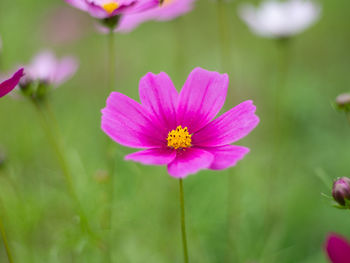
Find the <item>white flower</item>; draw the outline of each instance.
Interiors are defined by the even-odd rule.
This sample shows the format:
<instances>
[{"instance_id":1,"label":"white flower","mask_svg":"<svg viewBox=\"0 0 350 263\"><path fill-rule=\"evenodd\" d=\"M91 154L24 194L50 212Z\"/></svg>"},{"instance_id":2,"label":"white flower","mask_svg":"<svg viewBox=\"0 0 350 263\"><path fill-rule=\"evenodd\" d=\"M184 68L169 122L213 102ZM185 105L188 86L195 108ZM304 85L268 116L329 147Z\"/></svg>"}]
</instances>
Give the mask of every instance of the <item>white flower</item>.
<instances>
[{"instance_id":1,"label":"white flower","mask_svg":"<svg viewBox=\"0 0 350 263\"><path fill-rule=\"evenodd\" d=\"M279 38L292 36L303 31L317 21L320 15L321 7L309 0L290 0L285 2L273 1L270 0L263 3L257 8L250 4L243 4L239 9L239 15L247 24L253 32L261 36L273 38Z\"/></svg>"}]
</instances>

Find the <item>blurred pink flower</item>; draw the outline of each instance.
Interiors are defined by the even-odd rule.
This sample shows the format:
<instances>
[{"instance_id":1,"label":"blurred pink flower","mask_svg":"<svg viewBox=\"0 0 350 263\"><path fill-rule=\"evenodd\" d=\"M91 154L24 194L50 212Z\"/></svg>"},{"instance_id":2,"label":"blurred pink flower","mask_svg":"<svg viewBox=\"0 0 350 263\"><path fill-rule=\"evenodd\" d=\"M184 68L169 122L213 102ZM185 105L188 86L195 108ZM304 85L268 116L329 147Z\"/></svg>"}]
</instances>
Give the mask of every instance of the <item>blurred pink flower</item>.
<instances>
[{"instance_id":1,"label":"blurred pink flower","mask_svg":"<svg viewBox=\"0 0 350 263\"><path fill-rule=\"evenodd\" d=\"M75 9L73 9L67 6L62 7L50 9L45 13L43 18L40 24L41 38L44 43L49 43L49 45L55 44L66 45L76 41L83 37L91 28L91 20L82 13Z\"/></svg>"},{"instance_id":2,"label":"blurred pink flower","mask_svg":"<svg viewBox=\"0 0 350 263\"><path fill-rule=\"evenodd\" d=\"M13 90L18 84L20 80L24 75L24 70L25 69L21 68L15 72L12 77L0 83L0 98L4 96Z\"/></svg>"},{"instance_id":3,"label":"blurred pink flower","mask_svg":"<svg viewBox=\"0 0 350 263\"><path fill-rule=\"evenodd\" d=\"M63 58L59 60L55 57L53 53L49 51L43 51L36 55L32 61L28 66L25 66L26 70L26 76L23 80L24 83L32 82L33 81L37 81L51 85L56 87L61 84L74 75L78 67L78 63L76 59L72 57L68 56Z\"/></svg>"},{"instance_id":4,"label":"blurred pink flower","mask_svg":"<svg viewBox=\"0 0 350 263\"><path fill-rule=\"evenodd\" d=\"M118 26L115 31L124 32L129 32L141 24L147 21L151 20L162 21L166 21L171 20L182 15L191 11L193 7L195 0L165 0L161 6L152 9L141 13L134 14L130 14L122 16Z\"/></svg>"},{"instance_id":5,"label":"blurred pink flower","mask_svg":"<svg viewBox=\"0 0 350 263\"><path fill-rule=\"evenodd\" d=\"M141 151L127 155L125 159L148 165L167 165L169 174L174 177L183 178L204 169L220 170L233 166L249 152L248 148L230 144L244 137L254 129L259 122L259 118L255 114L256 108L251 101L245 101L214 120L213 119L219 112L223 106L228 88L228 75L204 70L200 68L196 68L191 72L180 93L178 93L168 75L163 72L157 75L149 73L140 80L139 89L141 104L118 92L112 92L107 100L107 105L102 111L102 130L119 144L129 147L146 149Z\"/></svg>"},{"instance_id":6,"label":"blurred pink flower","mask_svg":"<svg viewBox=\"0 0 350 263\"><path fill-rule=\"evenodd\" d=\"M332 263L349 263L350 261L350 243L344 238L337 234L333 233L329 235L327 239L325 248L329 258L330 259Z\"/></svg>"},{"instance_id":7,"label":"blurred pink flower","mask_svg":"<svg viewBox=\"0 0 350 263\"><path fill-rule=\"evenodd\" d=\"M160 4L159 0L64 0L69 4L81 10L89 13L90 15L99 19L104 19L113 17L118 15L122 15L126 14L143 12L144 11L155 7Z\"/></svg>"},{"instance_id":8,"label":"blurred pink flower","mask_svg":"<svg viewBox=\"0 0 350 263\"><path fill-rule=\"evenodd\" d=\"M289 0L285 2L270 0L263 3L257 8L250 4L243 4L239 9L239 15L254 33L261 36L275 38L282 38L292 36L305 30L319 19L321 10L320 6L309 0Z\"/></svg>"}]
</instances>

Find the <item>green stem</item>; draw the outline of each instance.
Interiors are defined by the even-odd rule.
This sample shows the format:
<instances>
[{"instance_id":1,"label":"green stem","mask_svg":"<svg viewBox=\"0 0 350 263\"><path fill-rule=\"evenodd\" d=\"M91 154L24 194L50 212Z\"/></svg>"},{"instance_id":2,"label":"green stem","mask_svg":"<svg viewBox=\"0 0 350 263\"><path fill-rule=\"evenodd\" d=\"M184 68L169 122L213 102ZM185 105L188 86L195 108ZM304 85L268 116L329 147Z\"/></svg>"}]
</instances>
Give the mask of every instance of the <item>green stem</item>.
<instances>
[{"instance_id":1,"label":"green stem","mask_svg":"<svg viewBox=\"0 0 350 263\"><path fill-rule=\"evenodd\" d=\"M4 245L7 255L9 263L13 263L14 262L13 259L9 245L6 234L4 226L2 221L1 220L1 216L0 218L0 230L1 234L4 244Z\"/></svg>"},{"instance_id":2,"label":"green stem","mask_svg":"<svg viewBox=\"0 0 350 263\"><path fill-rule=\"evenodd\" d=\"M108 35L108 53L109 69L108 84L109 92L112 92L114 89L115 82L116 66L116 62L115 43L115 33L114 35L113 29L111 29Z\"/></svg>"},{"instance_id":3,"label":"green stem","mask_svg":"<svg viewBox=\"0 0 350 263\"><path fill-rule=\"evenodd\" d=\"M231 65L231 58L230 49L231 47L229 29L229 25L227 13L227 8L225 5L224 0L217 0L217 7L218 27L220 43L221 63L222 70L228 72L230 71Z\"/></svg>"},{"instance_id":4,"label":"green stem","mask_svg":"<svg viewBox=\"0 0 350 263\"><path fill-rule=\"evenodd\" d=\"M350 125L350 112L346 112L346 116L349 123Z\"/></svg>"},{"instance_id":5,"label":"green stem","mask_svg":"<svg viewBox=\"0 0 350 263\"><path fill-rule=\"evenodd\" d=\"M56 122L54 117L47 118L45 112L50 112L50 114L54 114L48 107L48 102L41 103L37 100L33 98L32 101L40 117L41 123L42 121L42 126L46 133L49 141L56 155L63 174L65 179L66 184L70 195L74 202L81 220L81 225L84 231L88 232L93 238L94 236L91 230L86 216L81 205L78 197L74 189L72 176L68 165L65 156L62 144L62 138L57 130L58 126ZM56 123L52 124L50 122L50 120ZM46 107L44 110L43 106ZM54 126L54 128L51 127Z\"/></svg>"},{"instance_id":6,"label":"green stem","mask_svg":"<svg viewBox=\"0 0 350 263\"><path fill-rule=\"evenodd\" d=\"M107 186L108 187L106 191L109 192L109 203L107 209L107 227L109 230L109 240L108 249L109 251L107 260L109 262L113 262L113 232L114 212L113 214L114 206L114 184L115 178L116 163L114 159L115 153L114 147L115 147L114 143L107 137L107 154L108 170L110 178L109 183ZM116 82L115 73L116 75L116 65L115 42L115 35L111 27L108 37L108 53L109 69L108 84L109 92L112 92L114 90Z\"/></svg>"},{"instance_id":7,"label":"green stem","mask_svg":"<svg viewBox=\"0 0 350 263\"><path fill-rule=\"evenodd\" d=\"M226 262L238 262L238 255L236 249L236 244L234 238L232 237L237 236L239 227L238 224L238 219L237 215L239 214L238 208L236 204L236 200L238 200L238 194L237 190L233 191L235 186L239 185L238 179L238 175L235 170L231 169L227 176L227 223L226 221L227 227L227 235L226 258Z\"/></svg>"},{"instance_id":8,"label":"green stem","mask_svg":"<svg viewBox=\"0 0 350 263\"><path fill-rule=\"evenodd\" d=\"M174 48L175 60L174 58L176 72L180 78L180 76L182 77L184 73L184 69L186 64L186 53L185 51L186 47L186 43L184 43L185 39L184 32L184 28L185 24L183 21L183 17L180 17L175 20L172 23L174 34L175 39L174 40L175 46L174 44Z\"/></svg>"},{"instance_id":9,"label":"green stem","mask_svg":"<svg viewBox=\"0 0 350 263\"><path fill-rule=\"evenodd\" d=\"M0 46L0 71L4 70L3 69L3 54ZM0 40L1 41L1 38ZM0 44L1 46L1 43Z\"/></svg>"},{"instance_id":10,"label":"green stem","mask_svg":"<svg viewBox=\"0 0 350 263\"><path fill-rule=\"evenodd\" d=\"M281 142L282 130L282 116L284 99L286 96L285 92L286 92L287 77L288 75L290 60L289 56L290 48L290 44L288 39L280 39L278 43L279 53L278 76L277 83L275 89L275 105L274 109L275 115L275 125L274 123L275 129L275 150L279 149L279 145Z\"/></svg>"},{"instance_id":11,"label":"green stem","mask_svg":"<svg viewBox=\"0 0 350 263\"><path fill-rule=\"evenodd\" d=\"M183 179L179 179L179 183L180 199L181 220L182 241L183 245L184 258L184 262L187 263L189 262L188 254L187 241L186 234L185 215L185 205L184 196L183 183Z\"/></svg>"},{"instance_id":12,"label":"green stem","mask_svg":"<svg viewBox=\"0 0 350 263\"><path fill-rule=\"evenodd\" d=\"M279 225L279 204L275 202L276 194L274 190L277 184L280 180L282 174L290 172L284 170L283 166L279 165L279 163L288 157L284 151L284 147L280 145L283 143L283 139L287 136L283 127L285 127L284 121L285 117L283 113L285 103L287 82L290 63L290 39L278 39L276 43L278 50L278 62L276 66L276 75L275 89L273 90L274 100L274 123L272 124L273 146L271 157L272 161L266 176L266 216L265 221L268 228L267 233L269 233L265 240L262 255L269 255L276 247L275 241Z\"/></svg>"}]
</instances>

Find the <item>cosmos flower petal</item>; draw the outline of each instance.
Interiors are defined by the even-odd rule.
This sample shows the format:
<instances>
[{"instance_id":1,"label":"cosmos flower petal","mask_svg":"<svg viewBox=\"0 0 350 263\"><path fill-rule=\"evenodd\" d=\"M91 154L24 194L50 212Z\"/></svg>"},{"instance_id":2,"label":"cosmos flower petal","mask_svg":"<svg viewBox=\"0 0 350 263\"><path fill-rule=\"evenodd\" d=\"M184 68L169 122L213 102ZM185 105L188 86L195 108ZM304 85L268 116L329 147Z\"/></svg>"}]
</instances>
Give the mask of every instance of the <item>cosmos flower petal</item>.
<instances>
[{"instance_id":1,"label":"cosmos flower petal","mask_svg":"<svg viewBox=\"0 0 350 263\"><path fill-rule=\"evenodd\" d=\"M86 1L84 0L66 0L64 1L71 5L75 7L84 11L87 11L88 7L88 5Z\"/></svg>"},{"instance_id":2,"label":"cosmos flower petal","mask_svg":"<svg viewBox=\"0 0 350 263\"><path fill-rule=\"evenodd\" d=\"M162 131L163 137L166 138L169 131L176 127L176 108L178 96L178 93L173 84L171 80L167 74L163 72L157 75L149 73L140 80L139 86L139 90L141 103L153 116L152 120L156 120L160 131Z\"/></svg>"},{"instance_id":3,"label":"cosmos flower petal","mask_svg":"<svg viewBox=\"0 0 350 263\"><path fill-rule=\"evenodd\" d=\"M194 174L203 169L209 168L214 159L214 155L205 150L197 148L188 148L185 150L178 152L176 157L168 166L168 171L171 176L178 178L184 178L190 174Z\"/></svg>"},{"instance_id":4,"label":"cosmos flower petal","mask_svg":"<svg viewBox=\"0 0 350 263\"><path fill-rule=\"evenodd\" d=\"M19 82L21 78L24 74L24 70L25 69L21 68L19 70L14 73L12 77L0 83L0 98L4 96L10 92L16 87Z\"/></svg>"},{"instance_id":5,"label":"cosmos flower petal","mask_svg":"<svg viewBox=\"0 0 350 263\"><path fill-rule=\"evenodd\" d=\"M65 57L62 59L57 59L54 54L54 53L48 50L44 50L46 51L42 51L35 56L32 61L26 68L26 78L25 76L27 82L38 81L44 82L48 85L53 85L56 87L64 82L70 78L76 71L78 67L78 63L76 59L72 57Z\"/></svg>"},{"instance_id":6,"label":"cosmos flower petal","mask_svg":"<svg viewBox=\"0 0 350 263\"><path fill-rule=\"evenodd\" d=\"M106 107L102 111L102 122L101 126L103 131L113 139L113 140L122 145L135 148L154 148L163 147L166 138L159 137L159 131L148 117L148 112L137 102L118 92L112 92L108 98Z\"/></svg>"},{"instance_id":7,"label":"cosmos flower petal","mask_svg":"<svg viewBox=\"0 0 350 263\"><path fill-rule=\"evenodd\" d=\"M141 13L151 9L156 8L159 6L160 2L159 0L141 0L137 1L133 4L127 9L126 9L124 13L127 15L130 14Z\"/></svg>"},{"instance_id":8,"label":"cosmos flower petal","mask_svg":"<svg viewBox=\"0 0 350 263\"><path fill-rule=\"evenodd\" d=\"M28 73L28 77L32 80L39 80L46 81L51 83L53 78L53 73L55 72L57 61L56 63L56 59L54 55L51 51L45 50L46 51L42 51L36 55L33 59L31 63L27 68Z\"/></svg>"},{"instance_id":9,"label":"cosmos flower petal","mask_svg":"<svg viewBox=\"0 0 350 263\"><path fill-rule=\"evenodd\" d=\"M133 14L127 15L122 17L116 30L116 31L121 32L129 32L134 29L142 23L150 20L163 21L171 20L188 12L192 10L193 6L194 0L168 0L160 6L151 9L144 12Z\"/></svg>"},{"instance_id":10,"label":"cosmos flower petal","mask_svg":"<svg viewBox=\"0 0 350 263\"><path fill-rule=\"evenodd\" d=\"M78 63L76 59L72 57L65 57L61 59L63 60L58 61L56 71L55 69L55 74L53 77L52 83L57 86L68 80L68 79L74 75L78 68Z\"/></svg>"},{"instance_id":11,"label":"cosmos flower petal","mask_svg":"<svg viewBox=\"0 0 350 263\"><path fill-rule=\"evenodd\" d=\"M178 124L188 128L190 133L194 133L209 123L219 112L224 104L226 96L229 80L227 74L222 74L205 70L200 68L195 68L190 74L180 94L177 112L177 118Z\"/></svg>"},{"instance_id":12,"label":"cosmos flower petal","mask_svg":"<svg viewBox=\"0 0 350 263\"><path fill-rule=\"evenodd\" d=\"M132 160L147 165L166 165L173 161L175 159L176 155L176 151L173 150L168 148L151 148L153 149L149 149L137 152L130 154L125 157L125 160Z\"/></svg>"},{"instance_id":13,"label":"cosmos flower petal","mask_svg":"<svg viewBox=\"0 0 350 263\"><path fill-rule=\"evenodd\" d=\"M326 248L325 248L332 263L346 263L350 262L350 244L342 237L336 234L330 234L327 239L326 246Z\"/></svg>"},{"instance_id":14,"label":"cosmos flower petal","mask_svg":"<svg viewBox=\"0 0 350 263\"><path fill-rule=\"evenodd\" d=\"M110 16L100 5L97 5L93 2L88 2L87 7L87 12L92 16L96 18L102 19L106 18Z\"/></svg>"},{"instance_id":15,"label":"cosmos flower petal","mask_svg":"<svg viewBox=\"0 0 350 263\"><path fill-rule=\"evenodd\" d=\"M103 19L113 17L117 15L123 15L141 12L158 6L160 2L157 0L117 0L119 1L111 0L69 0L64 0L69 4L79 9L89 13L92 16L99 19ZM109 10L105 10L104 5L112 3L117 4L115 9Z\"/></svg>"},{"instance_id":16,"label":"cosmos flower petal","mask_svg":"<svg viewBox=\"0 0 350 263\"><path fill-rule=\"evenodd\" d=\"M238 10L240 16L253 32L258 35L272 38L289 37L294 35L303 31L316 22L320 18L321 7L312 1L308 0L290 0L281 2L281 1L270 0L268 1L264 1L258 8L250 4L242 4Z\"/></svg>"},{"instance_id":17,"label":"cosmos flower petal","mask_svg":"<svg viewBox=\"0 0 350 263\"><path fill-rule=\"evenodd\" d=\"M227 112L221 116L210 123L205 127L196 133L192 137L192 141L193 145L204 147L208 147L219 146L223 145L230 144L244 137L252 131L256 127L259 122L259 118L255 114L256 107L254 106L252 101L245 101Z\"/></svg>"},{"instance_id":18,"label":"cosmos flower petal","mask_svg":"<svg viewBox=\"0 0 350 263\"><path fill-rule=\"evenodd\" d=\"M214 159L209 169L215 170L219 170L226 169L230 167L235 166L237 162L244 158L245 155L250 151L248 148L240 146L232 145L226 145L222 146L214 147L202 148L205 150L211 153L214 157Z\"/></svg>"}]
</instances>

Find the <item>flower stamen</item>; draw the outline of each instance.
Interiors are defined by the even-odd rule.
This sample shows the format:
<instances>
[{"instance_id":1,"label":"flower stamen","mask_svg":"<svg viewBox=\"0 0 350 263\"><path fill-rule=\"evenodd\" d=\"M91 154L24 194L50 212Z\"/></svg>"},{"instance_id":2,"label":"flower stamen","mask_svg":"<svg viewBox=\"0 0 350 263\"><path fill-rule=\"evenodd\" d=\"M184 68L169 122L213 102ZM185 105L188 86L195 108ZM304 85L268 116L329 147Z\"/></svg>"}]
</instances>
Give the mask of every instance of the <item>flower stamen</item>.
<instances>
[{"instance_id":1,"label":"flower stamen","mask_svg":"<svg viewBox=\"0 0 350 263\"><path fill-rule=\"evenodd\" d=\"M105 4L102 6L105 11L109 14L113 13L119 6L119 4L115 2L111 2L106 4Z\"/></svg>"},{"instance_id":2,"label":"flower stamen","mask_svg":"<svg viewBox=\"0 0 350 263\"><path fill-rule=\"evenodd\" d=\"M188 129L187 127L184 128L183 129L181 125L176 128L176 129L169 132L167 137L168 147L170 147L176 149L181 149L191 147L191 143L192 141L191 136L193 136L189 134Z\"/></svg>"}]
</instances>

